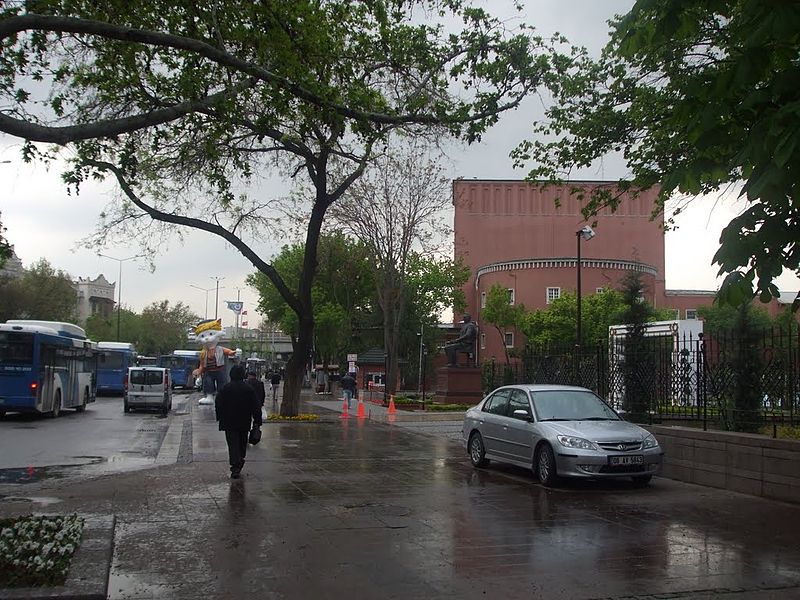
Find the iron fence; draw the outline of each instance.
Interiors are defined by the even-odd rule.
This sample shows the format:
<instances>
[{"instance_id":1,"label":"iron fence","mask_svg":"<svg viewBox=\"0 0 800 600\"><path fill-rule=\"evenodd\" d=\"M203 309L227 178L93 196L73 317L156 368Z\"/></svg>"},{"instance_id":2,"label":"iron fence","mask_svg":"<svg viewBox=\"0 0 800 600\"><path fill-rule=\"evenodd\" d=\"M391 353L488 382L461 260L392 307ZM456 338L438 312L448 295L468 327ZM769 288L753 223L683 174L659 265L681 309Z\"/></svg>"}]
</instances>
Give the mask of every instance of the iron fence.
<instances>
[{"instance_id":1,"label":"iron fence","mask_svg":"<svg viewBox=\"0 0 800 600\"><path fill-rule=\"evenodd\" d=\"M484 364L484 384L487 391L508 383L545 383L583 386L595 391L617 410L624 412L634 421L650 423L673 421L709 428L755 432L771 426L773 435L779 425L800 426L800 336L797 331L790 332L774 329L747 336L734 332L691 335L666 334L648 335L636 344L622 336L605 343L579 347L527 347L509 366L492 361Z\"/></svg>"}]
</instances>

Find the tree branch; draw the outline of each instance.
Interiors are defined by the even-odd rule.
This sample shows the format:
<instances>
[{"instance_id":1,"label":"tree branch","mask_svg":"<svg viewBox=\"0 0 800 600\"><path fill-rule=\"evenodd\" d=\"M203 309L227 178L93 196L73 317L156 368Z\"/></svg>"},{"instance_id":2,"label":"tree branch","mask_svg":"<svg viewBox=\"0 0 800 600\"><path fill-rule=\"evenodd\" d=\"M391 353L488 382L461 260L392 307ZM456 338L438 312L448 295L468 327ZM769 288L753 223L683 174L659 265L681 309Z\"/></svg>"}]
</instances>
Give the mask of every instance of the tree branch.
<instances>
[{"instance_id":1,"label":"tree branch","mask_svg":"<svg viewBox=\"0 0 800 600\"><path fill-rule=\"evenodd\" d=\"M111 172L116 178L126 196L138 207L155 220L207 231L221 237L236 248L244 256L261 272L267 276L293 310L299 311L301 307L299 302L294 293L290 290L274 267L261 259L244 241L227 229L218 224L209 223L200 219L164 212L145 203L135 192L121 171L114 165L105 161L85 160L82 164L93 167L101 171Z\"/></svg>"}]
</instances>

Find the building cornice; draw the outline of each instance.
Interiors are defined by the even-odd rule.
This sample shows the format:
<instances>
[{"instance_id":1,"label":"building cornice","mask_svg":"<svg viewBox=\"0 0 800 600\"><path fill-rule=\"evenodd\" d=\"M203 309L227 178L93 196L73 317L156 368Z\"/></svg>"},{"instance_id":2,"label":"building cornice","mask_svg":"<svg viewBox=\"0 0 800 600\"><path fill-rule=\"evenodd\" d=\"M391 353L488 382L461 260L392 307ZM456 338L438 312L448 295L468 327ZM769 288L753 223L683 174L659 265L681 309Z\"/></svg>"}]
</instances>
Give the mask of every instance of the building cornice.
<instances>
[{"instance_id":1,"label":"building cornice","mask_svg":"<svg viewBox=\"0 0 800 600\"><path fill-rule=\"evenodd\" d=\"M577 257L555 257L553 258L538 258L522 259L492 263L478 268L475 279L475 289L478 289L479 281L483 275L496 272L521 270L562 268L577 269ZM655 276L659 273L656 268L651 265L635 261L615 259L581 258L581 269L609 269L639 272L649 275Z\"/></svg>"}]
</instances>

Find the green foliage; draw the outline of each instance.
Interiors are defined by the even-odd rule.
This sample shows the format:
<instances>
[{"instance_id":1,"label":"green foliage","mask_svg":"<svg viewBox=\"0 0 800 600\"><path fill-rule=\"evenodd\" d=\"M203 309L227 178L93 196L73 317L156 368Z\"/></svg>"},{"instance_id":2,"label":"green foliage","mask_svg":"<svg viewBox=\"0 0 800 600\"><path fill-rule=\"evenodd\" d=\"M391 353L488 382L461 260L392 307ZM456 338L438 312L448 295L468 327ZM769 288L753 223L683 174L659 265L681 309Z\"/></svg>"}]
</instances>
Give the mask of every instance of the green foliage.
<instances>
[{"instance_id":1,"label":"green foliage","mask_svg":"<svg viewBox=\"0 0 800 600\"><path fill-rule=\"evenodd\" d=\"M8 230L2 225L2 221L0 218L0 269L2 269L6 262L12 255L12 248L5 237L5 232ZM1 218L2 213L0 213Z\"/></svg>"},{"instance_id":2,"label":"green foliage","mask_svg":"<svg viewBox=\"0 0 800 600\"><path fill-rule=\"evenodd\" d=\"M716 303L711 306L706 306L698 307L697 313L704 321L703 327L705 333L722 332L734 332L741 315L739 315L740 309L726 304ZM749 321L754 328L759 330L763 330L772 326L772 321L768 313L762 307L752 306L749 315Z\"/></svg>"},{"instance_id":3,"label":"green foliage","mask_svg":"<svg viewBox=\"0 0 800 600\"><path fill-rule=\"evenodd\" d=\"M654 372L654 356L645 337L646 325L652 315L652 307L643 300L645 291L640 272L631 272L624 278L621 293L625 307L620 317L627 326L623 343L625 360L623 366L623 374L625 390L623 401L623 406L631 420L635 422L645 422L648 416L648 398L649 380Z\"/></svg>"},{"instance_id":4,"label":"green foliage","mask_svg":"<svg viewBox=\"0 0 800 600\"><path fill-rule=\"evenodd\" d=\"M88 318L85 327L88 337L96 341L117 341L133 343L139 354L153 356L170 353L174 350L187 348L187 329L201 319L181 302L171 306L167 299L149 304L140 315L124 307L119 315L115 312L108 318L98 315L93 315ZM117 339L118 317L119 319L119 339Z\"/></svg>"},{"instance_id":5,"label":"green foliage","mask_svg":"<svg viewBox=\"0 0 800 600\"><path fill-rule=\"evenodd\" d=\"M521 318L525 313L524 305L511 304L508 289L500 284L494 284L487 292L485 305L481 310L481 317L484 322L494 326L500 337L505 354L505 365L509 364L509 352L505 342L505 333L509 330L517 328Z\"/></svg>"},{"instance_id":6,"label":"green foliage","mask_svg":"<svg viewBox=\"0 0 800 600\"><path fill-rule=\"evenodd\" d=\"M69 274L61 270L54 269L47 260L42 259L29 268L24 269L21 278L8 278L2 282L2 294L0 294L0 322L10 319L28 319L76 322L77 316L77 295Z\"/></svg>"},{"instance_id":7,"label":"green foliage","mask_svg":"<svg viewBox=\"0 0 800 600\"><path fill-rule=\"evenodd\" d=\"M622 191L660 186L660 205L677 193L690 195L715 193L735 184L748 205L723 231L714 261L726 277L720 291L721 300L734 307L756 295L765 302L779 293L773 281L785 268L800 274L800 246L796 243L800 224L797 200L800 181L800 100L796 92L800 83L800 5L793 2L763 2L736 0L638 0L627 14L612 22L612 38L599 61L585 55L560 72L548 120L535 126L539 139L521 144L514 153L518 164L535 161L530 179L559 180L575 168L586 167L612 152L622 155L632 176L620 181L617 192L598 191L586 206L586 214L596 214L604 204L616 208Z\"/></svg>"},{"instance_id":8,"label":"green foliage","mask_svg":"<svg viewBox=\"0 0 800 600\"><path fill-rule=\"evenodd\" d=\"M373 307L375 292L372 262L364 246L339 233L322 236L319 244L317 273L311 293L314 305L315 335L315 347L320 354L320 360L331 362L338 360L343 351L347 350L352 334L364 324ZM259 292L259 311L272 322L278 323L283 331L294 338L298 336L298 321L297 316L269 278L260 272L249 275L247 282ZM303 244L286 245L272 263L288 287L295 289L299 288L305 251Z\"/></svg>"},{"instance_id":9,"label":"green foliage","mask_svg":"<svg viewBox=\"0 0 800 600\"><path fill-rule=\"evenodd\" d=\"M729 430L757 433L761 426L761 410L763 399L761 380L764 365L760 337L762 330L758 327L751 303L747 302L738 307L734 328L737 334L731 341L731 368L734 379L731 396L721 408L722 425Z\"/></svg>"}]
</instances>

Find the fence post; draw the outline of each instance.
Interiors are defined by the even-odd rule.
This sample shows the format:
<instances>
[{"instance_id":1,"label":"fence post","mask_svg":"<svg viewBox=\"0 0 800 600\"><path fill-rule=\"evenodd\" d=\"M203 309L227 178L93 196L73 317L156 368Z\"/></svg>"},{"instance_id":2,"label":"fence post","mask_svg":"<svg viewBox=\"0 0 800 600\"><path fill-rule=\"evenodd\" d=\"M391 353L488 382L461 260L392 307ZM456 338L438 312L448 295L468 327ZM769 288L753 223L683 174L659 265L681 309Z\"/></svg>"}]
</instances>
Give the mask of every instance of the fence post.
<instances>
[{"instance_id":1,"label":"fence post","mask_svg":"<svg viewBox=\"0 0 800 600\"><path fill-rule=\"evenodd\" d=\"M698 373L699 378L698 383L698 405L702 404L702 414L703 430L707 432L707 397L706 392L707 364L705 350L705 345L703 333L698 333L698 362L699 366Z\"/></svg>"}]
</instances>

